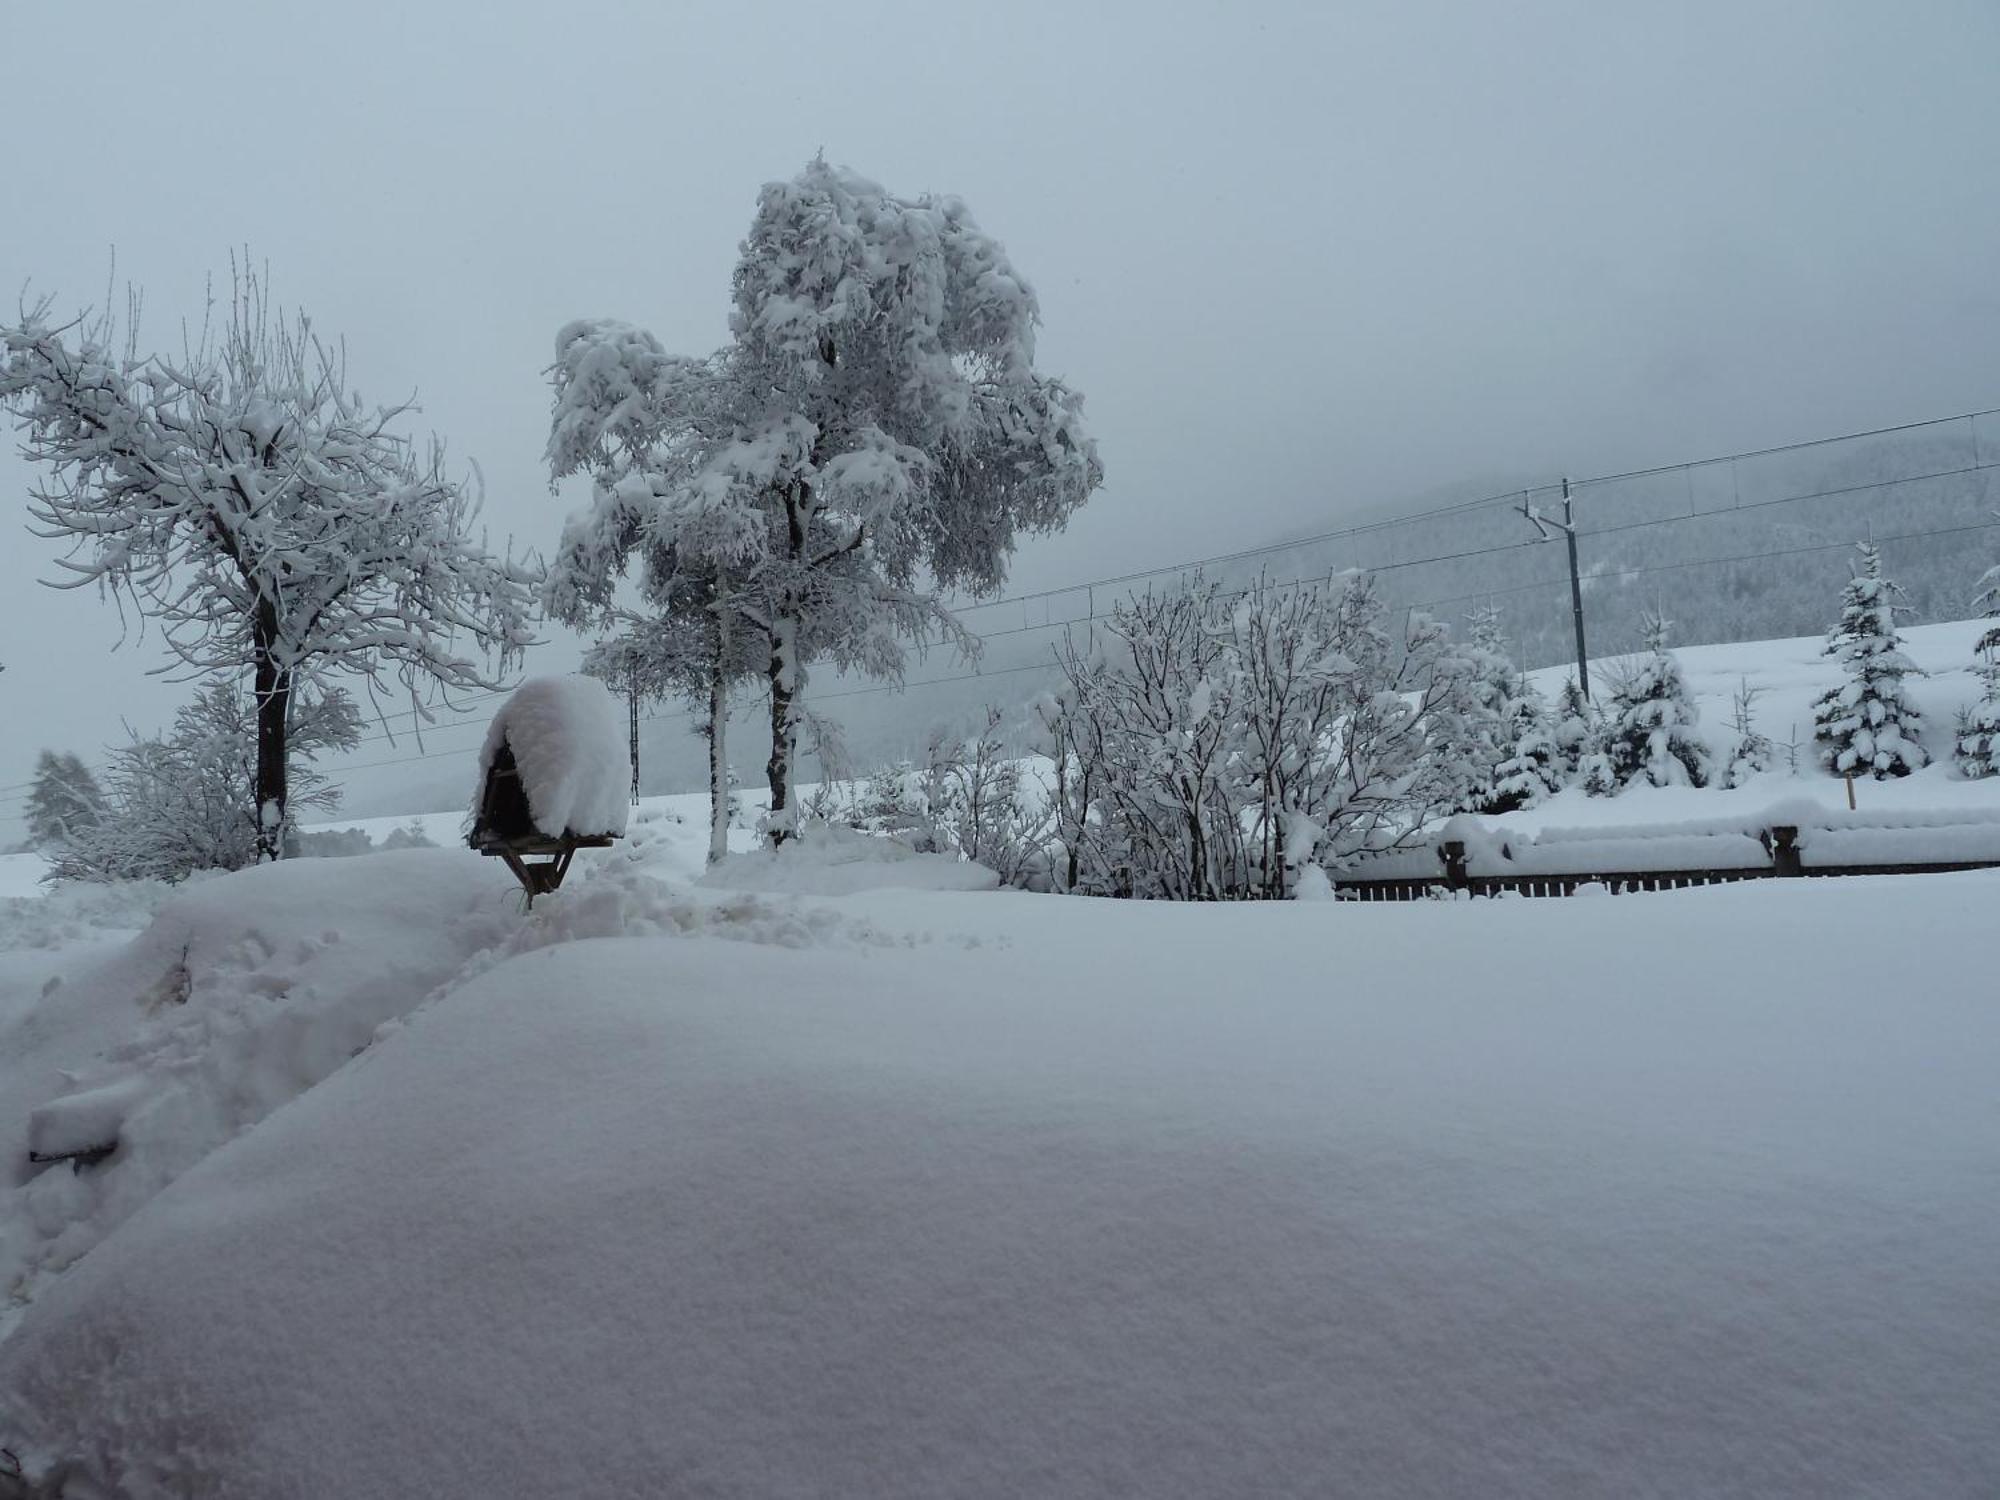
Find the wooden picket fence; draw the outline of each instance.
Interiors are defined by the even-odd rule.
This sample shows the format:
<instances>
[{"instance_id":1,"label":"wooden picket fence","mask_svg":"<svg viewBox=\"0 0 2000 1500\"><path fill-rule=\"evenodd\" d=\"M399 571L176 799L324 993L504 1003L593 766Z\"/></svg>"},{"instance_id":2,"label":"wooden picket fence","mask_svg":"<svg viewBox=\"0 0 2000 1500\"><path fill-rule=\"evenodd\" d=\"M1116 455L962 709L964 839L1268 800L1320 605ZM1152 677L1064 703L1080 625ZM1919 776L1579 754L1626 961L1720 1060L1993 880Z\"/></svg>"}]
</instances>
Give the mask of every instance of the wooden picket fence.
<instances>
[{"instance_id":1,"label":"wooden picket fence","mask_svg":"<svg viewBox=\"0 0 2000 1500\"><path fill-rule=\"evenodd\" d=\"M1756 838L1765 850L1767 863L1759 865L1733 865L1704 868L1616 870L1562 872L1474 873L1464 840L1443 840L1433 846L1438 866L1435 875L1399 869L1393 874L1370 876L1365 864L1334 878L1335 892L1343 899L1367 901L1410 901L1460 893L1487 897L1509 893L1532 897L1570 896L1583 886L1601 886L1613 893L1668 890L1760 879L1934 873L2000 868L2000 859L1944 859L1915 862L1856 864L1808 864L1802 857L1799 826L1784 823L1764 829Z\"/></svg>"}]
</instances>

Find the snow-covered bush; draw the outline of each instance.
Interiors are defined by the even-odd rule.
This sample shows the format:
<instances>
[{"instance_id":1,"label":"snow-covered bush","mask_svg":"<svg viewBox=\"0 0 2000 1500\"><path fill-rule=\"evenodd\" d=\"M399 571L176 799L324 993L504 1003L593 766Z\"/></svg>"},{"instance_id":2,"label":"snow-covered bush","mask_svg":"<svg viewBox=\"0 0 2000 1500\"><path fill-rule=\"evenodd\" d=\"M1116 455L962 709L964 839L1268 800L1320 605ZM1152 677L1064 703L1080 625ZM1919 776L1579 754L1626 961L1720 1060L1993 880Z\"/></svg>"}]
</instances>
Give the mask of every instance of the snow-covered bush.
<instances>
[{"instance_id":1,"label":"snow-covered bush","mask_svg":"<svg viewBox=\"0 0 2000 1500\"><path fill-rule=\"evenodd\" d=\"M1238 597L1199 577L1117 606L1111 625L1113 652L1086 655L1072 638L1058 652L1069 681L1037 710L1056 769L1051 794L1057 848L1055 884L1087 893L1185 899L1287 895L1306 867L1336 865L1360 852L1394 846L1455 805L1466 788L1463 720L1474 664L1449 646L1443 626L1418 614L1399 637L1388 626L1388 607L1366 574L1295 586L1260 583Z\"/></svg>"},{"instance_id":2,"label":"snow-covered bush","mask_svg":"<svg viewBox=\"0 0 2000 1500\"><path fill-rule=\"evenodd\" d=\"M1007 746L1000 709L987 708L979 732L967 737L939 727L930 737L924 778L927 845L938 852L955 852L996 872L1005 884L1045 883L1049 877L1049 835L1054 819L1051 809L1024 782L1022 761Z\"/></svg>"},{"instance_id":3,"label":"snow-covered bush","mask_svg":"<svg viewBox=\"0 0 2000 1500\"><path fill-rule=\"evenodd\" d=\"M1675 658L1667 646L1669 622L1655 615L1646 621L1646 654L1632 663L1616 682L1607 714L1601 749L1619 789L1643 777L1651 786L1706 786L1709 779L1709 751L1694 732L1700 714ZM1596 790L1603 780L1603 769L1593 764L1586 772L1586 788Z\"/></svg>"},{"instance_id":4,"label":"snow-covered bush","mask_svg":"<svg viewBox=\"0 0 2000 1500\"><path fill-rule=\"evenodd\" d=\"M253 697L231 684L219 683L203 688L192 702L178 711L172 729L163 736L137 737L109 752L107 812L102 822L50 850L50 878L58 880L179 880L198 870L235 870L257 861L264 841L256 794L257 716ZM295 765L288 805L293 812L330 810L339 797L306 763L321 750L350 748L359 737L359 715L347 695L336 687L319 696L293 698L288 741ZM297 838L295 825L286 825L285 841Z\"/></svg>"},{"instance_id":5,"label":"snow-covered bush","mask_svg":"<svg viewBox=\"0 0 2000 1500\"><path fill-rule=\"evenodd\" d=\"M1861 566L1844 589L1841 619L1829 634L1824 653L1838 659L1849 681L1819 698L1814 705L1815 733L1821 764L1836 775L1870 775L1879 780L1906 775L1926 765L1929 757L1918 740L1923 720L1904 690L1903 678L1918 671L1902 649L1895 623L1901 589L1881 574L1879 553L1872 544L1859 547Z\"/></svg>"},{"instance_id":6,"label":"snow-covered bush","mask_svg":"<svg viewBox=\"0 0 2000 1500\"><path fill-rule=\"evenodd\" d=\"M1731 728L1735 736L1734 747L1719 784L1725 789L1739 788L1752 778L1771 769L1775 758L1775 749L1769 738L1755 728L1753 703L1761 690L1751 686L1747 678L1742 678L1732 700Z\"/></svg>"}]
</instances>

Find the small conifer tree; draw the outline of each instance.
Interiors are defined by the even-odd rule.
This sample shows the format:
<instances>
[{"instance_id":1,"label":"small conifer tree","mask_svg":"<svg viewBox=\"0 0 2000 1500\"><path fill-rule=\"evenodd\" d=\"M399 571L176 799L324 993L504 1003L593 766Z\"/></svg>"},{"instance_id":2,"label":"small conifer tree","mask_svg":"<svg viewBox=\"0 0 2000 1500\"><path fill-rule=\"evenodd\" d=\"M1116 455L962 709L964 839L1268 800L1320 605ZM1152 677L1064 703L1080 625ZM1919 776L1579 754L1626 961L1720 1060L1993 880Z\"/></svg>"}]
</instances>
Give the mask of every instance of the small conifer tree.
<instances>
[{"instance_id":1,"label":"small conifer tree","mask_svg":"<svg viewBox=\"0 0 2000 1500\"><path fill-rule=\"evenodd\" d=\"M1775 749L1768 737L1756 730L1754 720L1754 703L1761 690L1750 686L1746 678L1742 678L1733 699L1731 727L1736 737L1734 750L1722 778L1723 788L1735 788L1770 769L1775 757Z\"/></svg>"},{"instance_id":2,"label":"small conifer tree","mask_svg":"<svg viewBox=\"0 0 2000 1500\"><path fill-rule=\"evenodd\" d=\"M1671 623L1656 615L1649 615L1645 627L1646 656L1640 659L1615 693L1609 713L1604 749L1620 788L1642 777L1655 786L1705 786L1709 779L1708 751L1693 731L1699 720L1698 709L1689 693L1677 661L1666 644Z\"/></svg>"},{"instance_id":3,"label":"small conifer tree","mask_svg":"<svg viewBox=\"0 0 2000 1500\"><path fill-rule=\"evenodd\" d=\"M1824 653L1839 659L1848 681L1818 698L1814 706L1815 736L1822 765L1837 775L1870 775L1878 779L1904 776L1926 765L1928 756L1917 738L1923 721L1904 689L1903 678L1919 672L1902 650L1895 623L1901 589L1881 574L1879 553L1872 543L1859 547L1861 565L1844 590L1841 618L1829 635Z\"/></svg>"},{"instance_id":4,"label":"small conifer tree","mask_svg":"<svg viewBox=\"0 0 2000 1500\"><path fill-rule=\"evenodd\" d=\"M91 772L75 753L58 753L44 749L39 755L25 813L31 843L38 848L48 848L92 830L104 821L107 799Z\"/></svg>"}]
</instances>

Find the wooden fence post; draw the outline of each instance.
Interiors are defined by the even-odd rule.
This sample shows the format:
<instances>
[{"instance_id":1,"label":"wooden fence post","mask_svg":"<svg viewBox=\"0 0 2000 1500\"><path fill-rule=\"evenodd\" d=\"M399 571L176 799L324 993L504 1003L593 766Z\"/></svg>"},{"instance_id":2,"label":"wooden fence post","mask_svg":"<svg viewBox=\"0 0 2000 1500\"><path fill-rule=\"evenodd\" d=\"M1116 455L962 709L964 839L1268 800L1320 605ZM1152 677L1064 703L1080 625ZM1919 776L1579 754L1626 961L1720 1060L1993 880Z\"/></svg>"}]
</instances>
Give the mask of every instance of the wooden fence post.
<instances>
[{"instance_id":1,"label":"wooden fence post","mask_svg":"<svg viewBox=\"0 0 2000 1500\"><path fill-rule=\"evenodd\" d=\"M1775 876L1785 878L1803 877L1801 852L1797 842L1799 830L1796 825L1779 825L1768 830L1765 838L1771 853Z\"/></svg>"},{"instance_id":2,"label":"wooden fence post","mask_svg":"<svg viewBox=\"0 0 2000 1500\"><path fill-rule=\"evenodd\" d=\"M1440 842L1438 852L1444 864L1447 888L1461 890L1469 888L1468 861L1464 841L1452 840Z\"/></svg>"}]
</instances>

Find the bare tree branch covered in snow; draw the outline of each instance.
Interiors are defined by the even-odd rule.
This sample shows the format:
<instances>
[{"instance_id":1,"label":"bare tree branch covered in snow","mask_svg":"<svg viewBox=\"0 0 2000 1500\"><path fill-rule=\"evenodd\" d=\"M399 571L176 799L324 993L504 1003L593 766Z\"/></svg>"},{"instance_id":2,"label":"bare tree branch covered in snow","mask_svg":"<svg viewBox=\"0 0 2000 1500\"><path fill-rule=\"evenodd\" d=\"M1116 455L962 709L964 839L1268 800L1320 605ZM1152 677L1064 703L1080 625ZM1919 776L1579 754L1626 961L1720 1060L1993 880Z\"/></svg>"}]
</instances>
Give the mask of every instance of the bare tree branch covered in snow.
<instances>
[{"instance_id":1,"label":"bare tree branch covered in snow","mask_svg":"<svg viewBox=\"0 0 2000 1500\"><path fill-rule=\"evenodd\" d=\"M648 601L667 614L706 593L720 622L759 641L771 704L770 831L782 841L795 818L791 784L802 693L813 661L899 677L906 643L943 635L969 651L974 644L940 600L948 588L984 592L1000 585L1017 534L1058 528L1101 480L1102 469L1081 421L1081 396L1033 368L1037 299L1001 249L954 197L899 198L852 172L815 160L793 179L765 186L735 270L731 344L704 359L669 355L650 334L610 320L570 323L558 336L549 460L553 479L588 472L594 499L567 527L546 594L551 614L575 624L603 616L633 553L641 555ZM677 602L676 580L696 581Z\"/></svg>"},{"instance_id":2,"label":"bare tree branch covered in snow","mask_svg":"<svg viewBox=\"0 0 2000 1500\"><path fill-rule=\"evenodd\" d=\"M109 320L56 326L43 302L0 331L0 399L18 414L25 456L45 471L29 510L43 536L71 544L59 587L100 586L160 624L169 647L188 675L249 673L257 711L255 789L261 858L279 857L289 795L287 741L293 695L340 673L362 676L373 689L391 677L410 691L491 685L464 646L511 664L529 640L535 575L489 553L472 530L478 507L474 491L447 476L438 442L421 450L395 429L413 405L369 406L347 386L343 351L321 340L307 317L274 310L259 276L236 276L226 326L175 358L138 355L132 329L120 350Z\"/></svg>"},{"instance_id":3,"label":"bare tree branch covered in snow","mask_svg":"<svg viewBox=\"0 0 2000 1500\"><path fill-rule=\"evenodd\" d=\"M259 859L266 834L253 793L258 744L257 705L233 683L215 682L205 686L177 714L170 732L150 736L132 735L130 741L109 751L108 804L100 820L75 832L48 850L51 879L102 881L140 879L178 880L196 871L239 869ZM339 794L305 764L320 751L350 748L358 737L360 718L350 697L337 687L323 695L309 688L293 695L287 749L294 762L289 810L331 811Z\"/></svg>"},{"instance_id":4,"label":"bare tree branch covered in snow","mask_svg":"<svg viewBox=\"0 0 2000 1500\"><path fill-rule=\"evenodd\" d=\"M1387 625L1387 606L1366 574L1293 587L1261 583L1239 597L1199 577L1118 606L1112 622L1113 652L1093 656L1067 641L1058 653L1069 682L1040 712L1054 771L1058 885L1090 893L1186 899L1287 895L1359 853L1393 847L1460 803L1472 776L1467 722L1477 665L1450 644L1443 626L1419 614L1399 637Z\"/></svg>"}]
</instances>

